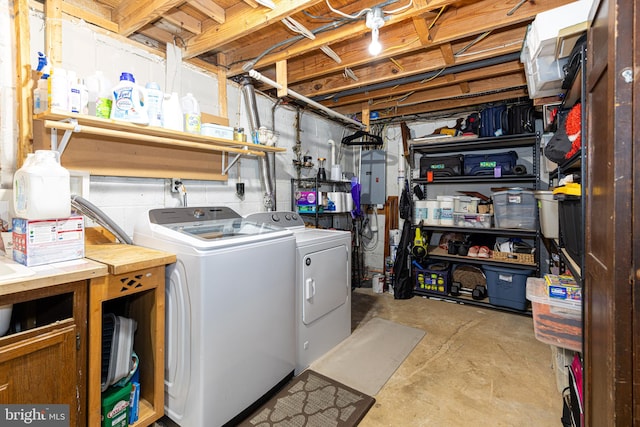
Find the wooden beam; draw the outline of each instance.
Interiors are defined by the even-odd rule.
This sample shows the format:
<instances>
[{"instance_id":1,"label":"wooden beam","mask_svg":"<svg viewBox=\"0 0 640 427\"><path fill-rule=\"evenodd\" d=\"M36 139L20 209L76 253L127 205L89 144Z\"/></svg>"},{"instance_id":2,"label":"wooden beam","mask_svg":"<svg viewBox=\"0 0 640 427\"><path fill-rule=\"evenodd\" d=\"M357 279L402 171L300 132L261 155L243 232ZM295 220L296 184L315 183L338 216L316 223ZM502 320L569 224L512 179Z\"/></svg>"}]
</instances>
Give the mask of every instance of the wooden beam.
<instances>
[{"instance_id":1,"label":"wooden beam","mask_svg":"<svg viewBox=\"0 0 640 427\"><path fill-rule=\"evenodd\" d=\"M422 17L418 16L416 17L412 17L412 22L416 33L419 38L420 42L423 46L429 45L431 43L429 39L429 31L428 26L426 20Z\"/></svg>"},{"instance_id":2,"label":"wooden beam","mask_svg":"<svg viewBox=\"0 0 640 427\"><path fill-rule=\"evenodd\" d=\"M87 22L115 33L118 33L118 25L109 18L95 14L91 10L74 5L65 1L62 4L62 10L64 13Z\"/></svg>"},{"instance_id":3,"label":"wooden beam","mask_svg":"<svg viewBox=\"0 0 640 427\"><path fill-rule=\"evenodd\" d=\"M189 0L188 3L192 6L208 16L219 24L223 24L226 20L226 10L214 2L210 0Z\"/></svg>"},{"instance_id":4,"label":"wooden beam","mask_svg":"<svg viewBox=\"0 0 640 427\"><path fill-rule=\"evenodd\" d=\"M369 132L370 126L370 108L369 104L365 102L361 104L361 111L362 123L366 126L365 130Z\"/></svg>"},{"instance_id":5,"label":"wooden beam","mask_svg":"<svg viewBox=\"0 0 640 427\"><path fill-rule=\"evenodd\" d=\"M454 65L456 61L451 43L446 43L439 46L439 49L443 59L444 63L448 66Z\"/></svg>"},{"instance_id":6,"label":"wooden beam","mask_svg":"<svg viewBox=\"0 0 640 427\"><path fill-rule=\"evenodd\" d=\"M324 101L323 104L331 108L353 104L359 104L367 100L373 100L374 105L380 102L390 99L404 96L411 92L426 90L432 88L443 87L459 81L471 81L515 73L522 73L523 65L518 61L512 61L512 62L485 67L481 69L473 70L452 75L443 76L424 82L409 83L393 88L382 89L365 93L343 97L334 102L330 101Z\"/></svg>"},{"instance_id":7,"label":"wooden beam","mask_svg":"<svg viewBox=\"0 0 640 427\"><path fill-rule=\"evenodd\" d=\"M45 5L45 50L51 67L59 67L62 62L62 0L46 0Z\"/></svg>"},{"instance_id":8,"label":"wooden beam","mask_svg":"<svg viewBox=\"0 0 640 427\"><path fill-rule=\"evenodd\" d=\"M17 46L16 55L16 89L17 112L16 117L18 124L18 130L16 164L16 170L21 166L28 153L32 151L32 136L33 132L32 123L32 100L33 86L32 69L30 61L30 42L29 9L28 0L14 0L13 4L14 8L15 38Z\"/></svg>"},{"instance_id":9,"label":"wooden beam","mask_svg":"<svg viewBox=\"0 0 640 427\"><path fill-rule=\"evenodd\" d=\"M163 18L174 25L175 25L194 34L200 34L202 30L202 26L201 22L190 15L180 10L174 10L164 14Z\"/></svg>"},{"instance_id":10,"label":"wooden beam","mask_svg":"<svg viewBox=\"0 0 640 427\"><path fill-rule=\"evenodd\" d=\"M119 25L119 34L126 36L130 35L139 29L161 17L165 13L171 9L183 3L185 0L153 0L151 1L123 1L114 11L113 15L114 21Z\"/></svg>"},{"instance_id":11,"label":"wooden beam","mask_svg":"<svg viewBox=\"0 0 640 427\"><path fill-rule=\"evenodd\" d=\"M220 116L228 118L227 91L227 84L226 71L221 67L217 67L218 97L218 113ZM226 65L226 59L222 53L218 53L217 58L218 64Z\"/></svg>"},{"instance_id":12,"label":"wooden beam","mask_svg":"<svg viewBox=\"0 0 640 427\"><path fill-rule=\"evenodd\" d=\"M277 96L280 98L287 96L288 92L287 87L288 87L287 78L287 61L278 61L276 64L276 82L282 86L281 88L277 89Z\"/></svg>"},{"instance_id":13,"label":"wooden beam","mask_svg":"<svg viewBox=\"0 0 640 427\"><path fill-rule=\"evenodd\" d=\"M324 0L290 0L279 2L274 9L257 8L252 10L243 3L239 3L233 7L227 8L227 18L225 23L212 26L202 33L191 39L185 53L185 58L192 58L212 49L243 37L281 20L286 17L299 12Z\"/></svg>"}]
</instances>

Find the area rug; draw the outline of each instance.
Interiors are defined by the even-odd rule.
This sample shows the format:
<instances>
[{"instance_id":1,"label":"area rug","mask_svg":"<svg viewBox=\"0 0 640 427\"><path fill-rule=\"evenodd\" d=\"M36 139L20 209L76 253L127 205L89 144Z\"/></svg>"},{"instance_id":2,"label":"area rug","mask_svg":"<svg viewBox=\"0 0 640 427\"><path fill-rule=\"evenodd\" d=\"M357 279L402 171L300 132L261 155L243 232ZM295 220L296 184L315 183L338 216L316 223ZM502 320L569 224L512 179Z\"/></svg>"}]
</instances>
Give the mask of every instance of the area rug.
<instances>
[{"instance_id":1,"label":"area rug","mask_svg":"<svg viewBox=\"0 0 640 427\"><path fill-rule=\"evenodd\" d=\"M311 364L311 368L315 371L371 396L375 396L426 333L423 330L399 324L385 319L374 317L361 327L357 328L349 337L315 362Z\"/></svg>"},{"instance_id":2,"label":"area rug","mask_svg":"<svg viewBox=\"0 0 640 427\"><path fill-rule=\"evenodd\" d=\"M279 392L239 425L243 427L347 427L356 426L375 402L373 398L311 370L306 370L292 380Z\"/></svg>"}]
</instances>

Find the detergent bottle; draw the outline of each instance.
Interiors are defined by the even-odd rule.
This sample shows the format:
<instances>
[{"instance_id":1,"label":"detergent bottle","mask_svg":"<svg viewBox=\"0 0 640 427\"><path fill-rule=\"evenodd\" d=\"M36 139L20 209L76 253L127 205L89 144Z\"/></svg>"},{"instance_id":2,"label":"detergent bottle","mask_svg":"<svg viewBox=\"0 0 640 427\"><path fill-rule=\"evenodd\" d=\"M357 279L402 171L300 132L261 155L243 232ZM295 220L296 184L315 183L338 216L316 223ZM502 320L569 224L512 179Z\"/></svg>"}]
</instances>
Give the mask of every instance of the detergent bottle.
<instances>
[{"instance_id":1,"label":"detergent bottle","mask_svg":"<svg viewBox=\"0 0 640 427\"><path fill-rule=\"evenodd\" d=\"M71 212L70 191L70 176L68 171L60 165L57 152L52 150L37 150L33 156L28 157L22 167L15 172L14 177L13 205L16 217L34 220L65 218L69 217Z\"/></svg>"},{"instance_id":2,"label":"detergent bottle","mask_svg":"<svg viewBox=\"0 0 640 427\"><path fill-rule=\"evenodd\" d=\"M86 82L88 93L88 114L94 116L107 119L110 118L112 103L111 90L112 86L105 77L102 71L97 71L92 75L86 78Z\"/></svg>"},{"instance_id":3,"label":"detergent bottle","mask_svg":"<svg viewBox=\"0 0 640 427\"><path fill-rule=\"evenodd\" d=\"M184 117L184 131L189 133L200 134L201 132L201 116L198 102L194 96L190 93L187 93L181 100L181 104L182 110Z\"/></svg>"},{"instance_id":4,"label":"detergent bottle","mask_svg":"<svg viewBox=\"0 0 640 427\"><path fill-rule=\"evenodd\" d=\"M165 94L164 97L161 108L162 108L163 126L164 128L178 131L184 131L184 122L182 110L177 92L173 92L170 94Z\"/></svg>"},{"instance_id":5,"label":"detergent bottle","mask_svg":"<svg viewBox=\"0 0 640 427\"><path fill-rule=\"evenodd\" d=\"M123 72L120 77L120 80L113 90L113 98L110 119L127 121L140 124L148 124L149 120L146 108L144 104L145 93L143 88L136 84L133 75L129 73Z\"/></svg>"},{"instance_id":6,"label":"detergent bottle","mask_svg":"<svg viewBox=\"0 0 640 427\"><path fill-rule=\"evenodd\" d=\"M147 96L146 99L147 110L149 118L149 126L162 126L162 121L163 117L162 112L162 105L164 94L160 89L159 85L154 82L148 82L145 87Z\"/></svg>"}]
</instances>

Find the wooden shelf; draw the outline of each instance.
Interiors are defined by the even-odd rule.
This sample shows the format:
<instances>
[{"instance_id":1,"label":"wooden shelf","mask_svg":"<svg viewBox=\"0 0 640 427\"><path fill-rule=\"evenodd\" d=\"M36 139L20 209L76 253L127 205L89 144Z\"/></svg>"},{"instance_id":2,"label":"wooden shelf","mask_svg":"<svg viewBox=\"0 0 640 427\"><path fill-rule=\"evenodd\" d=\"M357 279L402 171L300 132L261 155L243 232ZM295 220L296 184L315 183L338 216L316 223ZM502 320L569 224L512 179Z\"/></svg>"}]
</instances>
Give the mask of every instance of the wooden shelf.
<instances>
[{"instance_id":1,"label":"wooden shelf","mask_svg":"<svg viewBox=\"0 0 640 427\"><path fill-rule=\"evenodd\" d=\"M224 167L226 155L260 157L268 153L285 152L286 148L269 146L194 134L151 126L94 117L86 115L56 111L48 111L34 116L34 149L52 149L60 152L62 165L68 169L87 171L94 175L126 176L160 178L178 177L186 179L227 180ZM58 135L59 131L64 131L64 135Z\"/></svg>"},{"instance_id":2,"label":"wooden shelf","mask_svg":"<svg viewBox=\"0 0 640 427\"><path fill-rule=\"evenodd\" d=\"M508 266L512 268L520 268L537 269L537 263L525 263L515 260L504 260L502 259L498 260L490 258L475 257L454 255L447 254L447 251L437 246L430 246L428 252L428 258L431 259L446 260L452 262L458 263L498 265Z\"/></svg>"}]
</instances>

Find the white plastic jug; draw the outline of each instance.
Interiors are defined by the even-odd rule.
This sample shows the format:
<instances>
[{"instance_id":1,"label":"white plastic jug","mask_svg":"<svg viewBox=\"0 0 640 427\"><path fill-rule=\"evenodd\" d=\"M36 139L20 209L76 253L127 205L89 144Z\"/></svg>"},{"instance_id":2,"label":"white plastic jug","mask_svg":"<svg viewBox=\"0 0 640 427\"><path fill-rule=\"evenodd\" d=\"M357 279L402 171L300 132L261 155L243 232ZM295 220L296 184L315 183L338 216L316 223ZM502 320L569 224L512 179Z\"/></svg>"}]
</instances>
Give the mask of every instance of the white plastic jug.
<instances>
[{"instance_id":1,"label":"white plastic jug","mask_svg":"<svg viewBox=\"0 0 640 427\"><path fill-rule=\"evenodd\" d=\"M70 176L68 171L60 165L57 152L49 150L37 150L33 156L27 158L22 167L15 172L14 177L13 201L16 217L32 220L63 218L69 217L71 213L70 188Z\"/></svg>"},{"instance_id":2,"label":"white plastic jug","mask_svg":"<svg viewBox=\"0 0 640 427\"><path fill-rule=\"evenodd\" d=\"M94 116L107 119L110 118L112 102L111 90L112 86L105 77L102 71L97 71L91 76L87 77L86 82L89 97L88 104L88 114Z\"/></svg>"},{"instance_id":3,"label":"white plastic jug","mask_svg":"<svg viewBox=\"0 0 640 427\"><path fill-rule=\"evenodd\" d=\"M162 105L164 94L160 89L159 85L154 82L150 82L146 84L146 103L150 126L162 126L162 121L163 117L162 112Z\"/></svg>"},{"instance_id":4,"label":"white plastic jug","mask_svg":"<svg viewBox=\"0 0 640 427\"><path fill-rule=\"evenodd\" d=\"M165 94L162 105L163 123L163 128L179 131L184 131L183 116L182 110L177 92L173 92L170 94Z\"/></svg>"},{"instance_id":5,"label":"white plastic jug","mask_svg":"<svg viewBox=\"0 0 640 427\"><path fill-rule=\"evenodd\" d=\"M121 120L141 124L148 124L149 120L146 108L144 105L145 92L143 88L136 84L133 75L129 73L123 72L120 77L120 81L113 90L113 99L110 118L116 120Z\"/></svg>"},{"instance_id":6,"label":"white plastic jug","mask_svg":"<svg viewBox=\"0 0 640 427\"><path fill-rule=\"evenodd\" d=\"M181 100L181 104L182 110L184 117L184 131L189 133L200 134L201 132L201 116L198 102L194 96L190 93L187 93Z\"/></svg>"}]
</instances>

